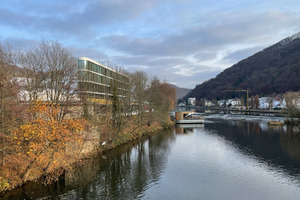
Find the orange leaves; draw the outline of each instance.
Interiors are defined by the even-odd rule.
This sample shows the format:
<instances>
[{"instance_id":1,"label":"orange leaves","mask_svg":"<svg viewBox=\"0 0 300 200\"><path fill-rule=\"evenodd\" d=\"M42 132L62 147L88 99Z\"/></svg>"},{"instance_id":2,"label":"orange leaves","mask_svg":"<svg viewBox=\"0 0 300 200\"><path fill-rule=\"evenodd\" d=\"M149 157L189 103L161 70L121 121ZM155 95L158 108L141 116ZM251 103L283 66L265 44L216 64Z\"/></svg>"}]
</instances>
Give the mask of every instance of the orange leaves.
<instances>
[{"instance_id":1,"label":"orange leaves","mask_svg":"<svg viewBox=\"0 0 300 200\"><path fill-rule=\"evenodd\" d=\"M39 101L35 101L30 108L30 113L34 116L32 121L26 124L21 125L17 130L15 130L10 140L11 144L10 146L12 154L7 157L8 162L7 163L7 175L11 180L14 179L16 183L21 180L28 180L35 177L55 171L61 167L68 167L71 163L75 161L75 157L70 156L70 153L66 153L67 149L73 149L69 146L75 145L80 146L84 143L83 133L86 122L84 119L67 119L63 120L58 117L60 111L60 107L58 104L46 103Z\"/></svg>"}]
</instances>

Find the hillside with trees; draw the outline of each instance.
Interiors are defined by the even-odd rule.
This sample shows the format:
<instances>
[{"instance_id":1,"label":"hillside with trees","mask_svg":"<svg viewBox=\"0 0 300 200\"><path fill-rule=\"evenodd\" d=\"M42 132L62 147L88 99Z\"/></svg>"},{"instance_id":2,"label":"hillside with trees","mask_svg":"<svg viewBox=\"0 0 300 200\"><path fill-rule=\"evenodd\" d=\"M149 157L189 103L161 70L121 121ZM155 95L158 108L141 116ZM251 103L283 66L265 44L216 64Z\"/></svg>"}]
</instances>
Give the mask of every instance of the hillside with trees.
<instances>
[{"instance_id":1,"label":"hillside with trees","mask_svg":"<svg viewBox=\"0 0 300 200\"><path fill-rule=\"evenodd\" d=\"M176 90L176 99L180 99L184 97L186 95L191 91L191 89L181 88L177 86L172 84L168 84L168 85Z\"/></svg>"},{"instance_id":2,"label":"hillside with trees","mask_svg":"<svg viewBox=\"0 0 300 200\"><path fill-rule=\"evenodd\" d=\"M183 98L195 97L198 99L204 98L215 99L219 99L227 97L235 97L242 94L224 92L224 90L242 90L249 89L251 95L260 95L281 94L290 91L296 91L300 90L300 84L299 80L300 74L300 33L298 33L281 41L239 62L231 67L226 69L214 78L207 81L197 86L187 95Z\"/></svg>"}]
</instances>

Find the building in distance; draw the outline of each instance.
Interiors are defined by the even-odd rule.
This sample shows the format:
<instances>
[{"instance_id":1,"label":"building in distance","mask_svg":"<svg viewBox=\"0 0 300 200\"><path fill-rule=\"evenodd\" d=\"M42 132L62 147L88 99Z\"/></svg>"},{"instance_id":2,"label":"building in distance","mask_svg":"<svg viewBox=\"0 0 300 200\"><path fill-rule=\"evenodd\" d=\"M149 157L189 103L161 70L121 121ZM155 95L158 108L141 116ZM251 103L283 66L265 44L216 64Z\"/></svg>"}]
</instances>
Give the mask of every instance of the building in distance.
<instances>
[{"instance_id":1,"label":"building in distance","mask_svg":"<svg viewBox=\"0 0 300 200\"><path fill-rule=\"evenodd\" d=\"M129 77L117 71L86 57L80 57L78 60L78 86L80 95L85 95L91 102L102 104L106 104L110 102L114 92L117 92L118 97L125 97L126 95L129 82ZM114 83L116 87L116 91L111 90Z\"/></svg>"}]
</instances>

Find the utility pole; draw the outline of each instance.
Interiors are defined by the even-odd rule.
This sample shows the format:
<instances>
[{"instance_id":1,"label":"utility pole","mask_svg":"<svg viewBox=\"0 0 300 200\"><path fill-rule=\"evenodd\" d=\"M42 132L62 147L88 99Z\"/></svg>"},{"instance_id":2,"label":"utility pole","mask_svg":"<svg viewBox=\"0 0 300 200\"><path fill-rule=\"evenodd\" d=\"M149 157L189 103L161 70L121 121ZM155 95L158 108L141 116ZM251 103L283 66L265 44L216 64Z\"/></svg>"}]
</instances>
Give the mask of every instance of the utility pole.
<instances>
[{"instance_id":1,"label":"utility pole","mask_svg":"<svg viewBox=\"0 0 300 200\"><path fill-rule=\"evenodd\" d=\"M246 92L246 102L247 110L249 110L249 89L245 90L223 90L226 92Z\"/></svg>"}]
</instances>

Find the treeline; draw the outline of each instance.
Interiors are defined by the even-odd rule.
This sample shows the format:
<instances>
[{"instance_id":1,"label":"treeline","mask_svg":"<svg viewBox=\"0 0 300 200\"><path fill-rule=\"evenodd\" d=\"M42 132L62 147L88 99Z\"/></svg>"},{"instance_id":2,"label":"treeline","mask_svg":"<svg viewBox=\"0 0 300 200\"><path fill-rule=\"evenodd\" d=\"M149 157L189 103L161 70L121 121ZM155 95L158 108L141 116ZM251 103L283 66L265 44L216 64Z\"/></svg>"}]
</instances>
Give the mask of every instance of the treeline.
<instances>
[{"instance_id":1,"label":"treeline","mask_svg":"<svg viewBox=\"0 0 300 200\"><path fill-rule=\"evenodd\" d=\"M204 98L213 99L222 99L230 97L232 98L241 96L242 94L237 93L231 94L223 91L228 90L242 90L249 89L251 95L267 96L275 93L278 94L282 94L289 91L300 91L300 85L299 79L300 73L300 39L296 39L289 43L284 45L276 44L241 61L229 68L225 70L214 78L196 86L185 98L194 97L198 99Z\"/></svg>"},{"instance_id":2,"label":"treeline","mask_svg":"<svg viewBox=\"0 0 300 200\"><path fill-rule=\"evenodd\" d=\"M130 73L116 66L116 71L121 72L129 77L129 83L125 89L126 93L119 94L117 79L113 79L109 87L111 95L107 99L109 103L103 104L93 101L84 94L79 92L83 88L78 88L77 67L77 59L73 57L70 51L57 42L49 41L43 41L28 49L17 49L4 42L0 42L0 134L1 150L0 160L1 164L0 179L0 191L12 188L25 182L43 177L46 183L59 177L61 173L82 158L83 153L89 153L94 147L102 149L112 148L120 144L141 136L146 132L170 125L168 112L174 106L176 95L175 90L155 77L151 78L143 72Z\"/></svg>"}]
</instances>

